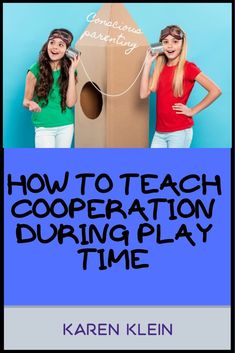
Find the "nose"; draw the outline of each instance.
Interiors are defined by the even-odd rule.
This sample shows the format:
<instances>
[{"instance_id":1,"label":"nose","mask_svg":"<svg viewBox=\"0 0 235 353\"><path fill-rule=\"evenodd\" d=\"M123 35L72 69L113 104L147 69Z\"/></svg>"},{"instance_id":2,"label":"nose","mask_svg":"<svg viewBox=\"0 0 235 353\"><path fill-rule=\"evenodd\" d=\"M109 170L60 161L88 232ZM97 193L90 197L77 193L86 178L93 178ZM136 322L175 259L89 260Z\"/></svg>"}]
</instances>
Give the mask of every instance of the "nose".
<instances>
[{"instance_id":1,"label":"nose","mask_svg":"<svg viewBox=\"0 0 235 353\"><path fill-rule=\"evenodd\" d=\"M168 42L170 43L165 44L164 46L164 50L167 50L172 48L172 43Z\"/></svg>"}]
</instances>

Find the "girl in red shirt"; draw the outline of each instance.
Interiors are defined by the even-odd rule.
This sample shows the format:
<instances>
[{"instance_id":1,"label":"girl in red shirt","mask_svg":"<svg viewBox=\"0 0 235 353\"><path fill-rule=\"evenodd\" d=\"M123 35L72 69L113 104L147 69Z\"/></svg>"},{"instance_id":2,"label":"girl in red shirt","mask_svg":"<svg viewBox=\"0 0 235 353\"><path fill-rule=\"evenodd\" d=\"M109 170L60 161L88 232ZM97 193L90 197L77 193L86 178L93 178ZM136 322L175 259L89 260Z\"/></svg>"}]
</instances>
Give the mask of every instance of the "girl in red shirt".
<instances>
[{"instance_id":1,"label":"girl in red shirt","mask_svg":"<svg viewBox=\"0 0 235 353\"><path fill-rule=\"evenodd\" d=\"M156 123L156 130L151 145L152 148L189 148L191 143L193 134L192 125L193 127L193 116L208 106L221 94L221 90L212 80L202 73L200 69L193 63L186 61L187 43L186 33L178 26L173 25L165 27L161 32L159 41L163 44L164 53L159 55L159 53L152 55L149 49L147 53L144 69L142 74L140 90L140 96L142 99L147 98L151 92L157 92L156 107L156 112L157 116ZM205 98L194 107L190 108L186 105L191 92L196 81L202 85L208 92ZM155 67L152 76L150 77L151 64L156 61Z\"/></svg>"}]
</instances>

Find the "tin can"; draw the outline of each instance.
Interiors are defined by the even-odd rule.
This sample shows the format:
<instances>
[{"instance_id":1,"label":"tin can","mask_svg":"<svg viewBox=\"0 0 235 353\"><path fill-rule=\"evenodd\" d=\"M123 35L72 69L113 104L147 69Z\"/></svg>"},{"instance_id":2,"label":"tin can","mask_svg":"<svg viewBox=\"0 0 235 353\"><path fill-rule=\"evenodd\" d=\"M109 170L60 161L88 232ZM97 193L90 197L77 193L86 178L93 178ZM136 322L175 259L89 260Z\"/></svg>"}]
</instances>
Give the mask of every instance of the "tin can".
<instances>
[{"instance_id":1,"label":"tin can","mask_svg":"<svg viewBox=\"0 0 235 353\"><path fill-rule=\"evenodd\" d=\"M164 52L163 46L162 43L158 42L156 43L152 43L150 46L150 51L152 55L154 55L158 53L160 54Z\"/></svg>"},{"instance_id":2,"label":"tin can","mask_svg":"<svg viewBox=\"0 0 235 353\"><path fill-rule=\"evenodd\" d=\"M78 50L74 48L70 47L66 50L65 54L69 59L73 59L76 55L77 56L81 55L81 52Z\"/></svg>"}]
</instances>

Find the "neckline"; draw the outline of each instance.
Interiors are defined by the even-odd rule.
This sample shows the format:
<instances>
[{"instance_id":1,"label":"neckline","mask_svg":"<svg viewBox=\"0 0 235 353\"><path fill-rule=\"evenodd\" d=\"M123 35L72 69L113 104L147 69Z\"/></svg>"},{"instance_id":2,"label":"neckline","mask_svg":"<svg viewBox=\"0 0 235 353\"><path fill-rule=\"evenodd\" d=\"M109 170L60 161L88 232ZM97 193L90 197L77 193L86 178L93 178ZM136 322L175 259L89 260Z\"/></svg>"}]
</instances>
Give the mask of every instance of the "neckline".
<instances>
[{"instance_id":1,"label":"neckline","mask_svg":"<svg viewBox=\"0 0 235 353\"><path fill-rule=\"evenodd\" d=\"M178 63L174 65L167 65L166 63L166 67L171 68L173 68L177 66L178 64Z\"/></svg>"}]
</instances>

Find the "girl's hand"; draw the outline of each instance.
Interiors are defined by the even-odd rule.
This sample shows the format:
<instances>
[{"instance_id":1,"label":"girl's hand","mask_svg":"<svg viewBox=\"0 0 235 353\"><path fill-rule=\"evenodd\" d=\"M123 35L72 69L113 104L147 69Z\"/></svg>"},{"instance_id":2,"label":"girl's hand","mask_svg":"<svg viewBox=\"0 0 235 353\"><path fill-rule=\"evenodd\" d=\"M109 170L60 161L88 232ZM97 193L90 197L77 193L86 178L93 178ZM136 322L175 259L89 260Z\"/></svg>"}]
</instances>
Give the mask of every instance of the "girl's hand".
<instances>
[{"instance_id":1,"label":"girl's hand","mask_svg":"<svg viewBox=\"0 0 235 353\"><path fill-rule=\"evenodd\" d=\"M36 112L41 112L41 108L40 107L36 102L32 101L30 101L28 106L29 110L29 111Z\"/></svg>"},{"instance_id":2,"label":"girl's hand","mask_svg":"<svg viewBox=\"0 0 235 353\"><path fill-rule=\"evenodd\" d=\"M193 115L192 109L187 107L187 106L181 103L175 103L172 107L172 109L176 111L176 114L181 114L185 115L189 117L192 117Z\"/></svg>"},{"instance_id":3,"label":"girl's hand","mask_svg":"<svg viewBox=\"0 0 235 353\"><path fill-rule=\"evenodd\" d=\"M160 53L157 53L153 55L151 53L151 48L148 48L146 55L145 62L145 64L150 65L152 65L153 61L156 60L159 54Z\"/></svg>"},{"instance_id":4,"label":"girl's hand","mask_svg":"<svg viewBox=\"0 0 235 353\"><path fill-rule=\"evenodd\" d=\"M80 60L80 55L76 55L76 56L73 57L75 58L70 58L71 64L69 68L69 72L72 73L74 73L77 67Z\"/></svg>"}]
</instances>

